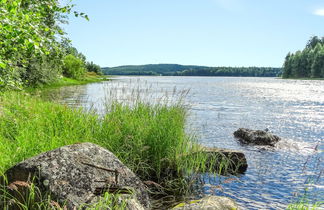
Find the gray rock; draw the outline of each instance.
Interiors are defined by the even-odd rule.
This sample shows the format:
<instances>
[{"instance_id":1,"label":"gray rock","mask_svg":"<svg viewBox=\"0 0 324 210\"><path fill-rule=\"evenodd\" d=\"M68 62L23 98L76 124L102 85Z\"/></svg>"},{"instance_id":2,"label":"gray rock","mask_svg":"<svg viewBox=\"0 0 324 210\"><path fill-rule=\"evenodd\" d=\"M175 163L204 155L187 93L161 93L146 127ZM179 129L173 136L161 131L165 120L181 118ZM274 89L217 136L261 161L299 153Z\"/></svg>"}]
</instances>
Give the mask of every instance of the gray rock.
<instances>
[{"instance_id":1,"label":"gray rock","mask_svg":"<svg viewBox=\"0 0 324 210\"><path fill-rule=\"evenodd\" d=\"M223 175L235 175L244 173L247 169L248 165L244 153L240 152L240 151L224 149L204 147L200 147L200 151L193 153L188 156L190 156L189 158L196 156L197 159L201 159L205 160L205 164L206 168L209 172L216 173ZM207 171L198 171L203 173Z\"/></svg>"},{"instance_id":2,"label":"gray rock","mask_svg":"<svg viewBox=\"0 0 324 210\"><path fill-rule=\"evenodd\" d=\"M65 203L69 209L77 208L85 204L91 204L97 200L106 192L122 194L133 194L134 196L144 208L150 208L149 197L145 186L138 177L109 151L92 143L84 143L66 146L47 152L26 160L9 169L6 174L9 183L17 181L29 181L31 177L35 177L34 183L44 193L50 193L53 199L61 203ZM133 209L141 209L139 207Z\"/></svg>"},{"instance_id":3,"label":"gray rock","mask_svg":"<svg viewBox=\"0 0 324 210\"><path fill-rule=\"evenodd\" d=\"M269 146L273 146L278 142L280 141L280 137L276 136L269 132L261 130L254 130L243 128L239 128L238 130L234 132L234 135L241 143L246 144L258 145Z\"/></svg>"},{"instance_id":4,"label":"gray rock","mask_svg":"<svg viewBox=\"0 0 324 210\"><path fill-rule=\"evenodd\" d=\"M144 210L144 207L135 199L126 199L127 204L126 209L133 210Z\"/></svg>"},{"instance_id":5,"label":"gray rock","mask_svg":"<svg viewBox=\"0 0 324 210\"><path fill-rule=\"evenodd\" d=\"M202 152L203 154L207 156L207 159L206 166L212 168L214 172L217 172L224 175L231 174L233 174L232 175L245 173L248 167L247 161L245 157L244 153L240 152L240 151L224 149L214 148L204 148Z\"/></svg>"},{"instance_id":6,"label":"gray rock","mask_svg":"<svg viewBox=\"0 0 324 210\"><path fill-rule=\"evenodd\" d=\"M238 207L236 203L231 199L226 197L214 196L208 196L210 197L201 198L203 199L199 200L190 201L186 203L181 203L174 207L173 209L176 210L234 210L238 209Z\"/></svg>"}]
</instances>

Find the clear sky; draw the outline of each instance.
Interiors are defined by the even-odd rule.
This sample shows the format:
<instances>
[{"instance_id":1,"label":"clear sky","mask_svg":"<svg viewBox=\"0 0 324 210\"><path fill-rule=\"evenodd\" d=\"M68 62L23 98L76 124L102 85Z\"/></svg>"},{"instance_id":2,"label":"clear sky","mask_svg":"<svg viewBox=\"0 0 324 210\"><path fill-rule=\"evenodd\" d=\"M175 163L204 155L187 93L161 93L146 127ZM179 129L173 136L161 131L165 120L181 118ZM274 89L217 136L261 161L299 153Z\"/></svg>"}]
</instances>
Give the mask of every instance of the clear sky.
<instances>
[{"instance_id":1,"label":"clear sky","mask_svg":"<svg viewBox=\"0 0 324 210\"><path fill-rule=\"evenodd\" d=\"M75 0L76 10L87 13L90 18L89 22L83 19L70 17L70 24L64 27L73 42L74 46L91 60L103 67L110 66L164 63L170 63L215 66L266 66L281 67L285 56L290 51L295 51L299 49L303 49L308 39L313 35L324 36L324 0Z\"/></svg>"}]
</instances>

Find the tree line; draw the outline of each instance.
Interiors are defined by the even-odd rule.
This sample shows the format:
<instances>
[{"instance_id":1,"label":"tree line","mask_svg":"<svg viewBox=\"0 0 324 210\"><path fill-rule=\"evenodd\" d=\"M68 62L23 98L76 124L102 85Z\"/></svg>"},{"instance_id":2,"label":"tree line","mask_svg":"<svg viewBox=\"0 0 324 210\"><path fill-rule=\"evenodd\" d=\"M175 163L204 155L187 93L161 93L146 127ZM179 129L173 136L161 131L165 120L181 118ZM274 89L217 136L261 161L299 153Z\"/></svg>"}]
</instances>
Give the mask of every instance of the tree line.
<instances>
[{"instance_id":1,"label":"tree line","mask_svg":"<svg viewBox=\"0 0 324 210\"><path fill-rule=\"evenodd\" d=\"M282 70L281 68L261 67L213 67L199 66L189 65L167 64L150 64L148 65L144 65L122 66L109 68L107 67L102 69L105 74L116 75L152 75L175 76L235 76L258 77L275 77L281 74Z\"/></svg>"},{"instance_id":2,"label":"tree line","mask_svg":"<svg viewBox=\"0 0 324 210\"><path fill-rule=\"evenodd\" d=\"M304 49L301 52L300 50L294 53L288 53L285 60L283 67L283 72L282 77L285 78L324 78L324 37L320 38L317 36L313 36L307 43Z\"/></svg>"},{"instance_id":3,"label":"tree line","mask_svg":"<svg viewBox=\"0 0 324 210\"><path fill-rule=\"evenodd\" d=\"M25 86L37 86L43 84L49 84L58 80L62 75L74 78L80 78L87 71L94 71L100 73L101 70L99 66L87 61L85 56L74 48L60 25L67 23L68 15L72 14L88 19L87 15L73 10L73 4L61 5L59 0L0 0L0 7L0 89L20 89Z\"/></svg>"},{"instance_id":4,"label":"tree line","mask_svg":"<svg viewBox=\"0 0 324 210\"><path fill-rule=\"evenodd\" d=\"M177 72L172 75L176 76L231 76L252 77L276 77L281 74L281 68L261 67L208 67L210 68L198 69L191 69L185 70L181 72Z\"/></svg>"}]
</instances>

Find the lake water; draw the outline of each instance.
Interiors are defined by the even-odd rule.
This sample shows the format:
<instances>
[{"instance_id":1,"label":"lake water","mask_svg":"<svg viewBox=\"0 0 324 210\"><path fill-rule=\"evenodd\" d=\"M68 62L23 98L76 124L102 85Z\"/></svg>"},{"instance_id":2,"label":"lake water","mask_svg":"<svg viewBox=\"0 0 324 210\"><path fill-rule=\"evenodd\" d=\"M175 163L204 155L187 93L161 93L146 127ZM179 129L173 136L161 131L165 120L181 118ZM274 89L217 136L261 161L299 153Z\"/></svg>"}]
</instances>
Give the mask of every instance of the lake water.
<instances>
[{"instance_id":1,"label":"lake water","mask_svg":"<svg viewBox=\"0 0 324 210\"><path fill-rule=\"evenodd\" d=\"M65 87L54 91L56 99L72 106L80 106L90 109L96 109L99 113L103 113L102 101L113 97L125 102L139 98L138 91L149 97L149 101L153 103L162 100L172 100L178 96L179 90L190 90L184 99L189 109L187 128L188 132L196 135L200 143L207 146L239 150L245 153L249 166L246 173L229 181L225 176L204 185L204 193L228 196L232 198L244 209L284 209L289 203L297 201L307 192L307 197L311 202L324 201L324 101L324 81L285 80L270 78L206 77L116 77L112 81L90 84L83 86ZM284 139L276 149L240 145L233 136L233 132L241 127L255 129L267 129Z\"/></svg>"}]
</instances>

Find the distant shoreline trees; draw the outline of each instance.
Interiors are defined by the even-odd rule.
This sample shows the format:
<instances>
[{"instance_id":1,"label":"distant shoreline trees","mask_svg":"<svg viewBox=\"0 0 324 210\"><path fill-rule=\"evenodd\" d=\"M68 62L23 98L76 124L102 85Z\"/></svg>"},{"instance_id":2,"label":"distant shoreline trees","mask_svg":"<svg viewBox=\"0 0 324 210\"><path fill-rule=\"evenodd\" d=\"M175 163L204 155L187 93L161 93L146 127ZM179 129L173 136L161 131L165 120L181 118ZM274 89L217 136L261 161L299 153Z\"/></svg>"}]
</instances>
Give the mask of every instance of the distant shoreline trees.
<instances>
[{"instance_id":1,"label":"distant shoreline trees","mask_svg":"<svg viewBox=\"0 0 324 210\"><path fill-rule=\"evenodd\" d=\"M176 76L230 76L251 77L277 77L281 72L281 68L261 67L208 67L210 68L200 69L193 69L185 70L181 72L177 72L172 75Z\"/></svg>"},{"instance_id":2,"label":"distant shoreline trees","mask_svg":"<svg viewBox=\"0 0 324 210\"><path fill-rule=\"evenodd\" d=\"M300 50L294 53L288 53L285 59L283 67L283 72L282 77L285 78L324 78L324 37L320 38L314 35L307 43L305 48L301 52Z\"/></svg>"},{"instance_id":3,"label":"distant shoreline trees","mask_svg":"<svg viewBox=\"0 0 324 210\"><path fill-rule=\"evenodd\" d=\"M253 77L276 77L282 74L282 68L260 67L215 67L197 66L189 65L167 64L148 64L150 65L126 66L115 67L109 68L107 67L102 69L104 74L113 75L151 75L174 76L230 76Z\"/></svg>"}]
</instances>

